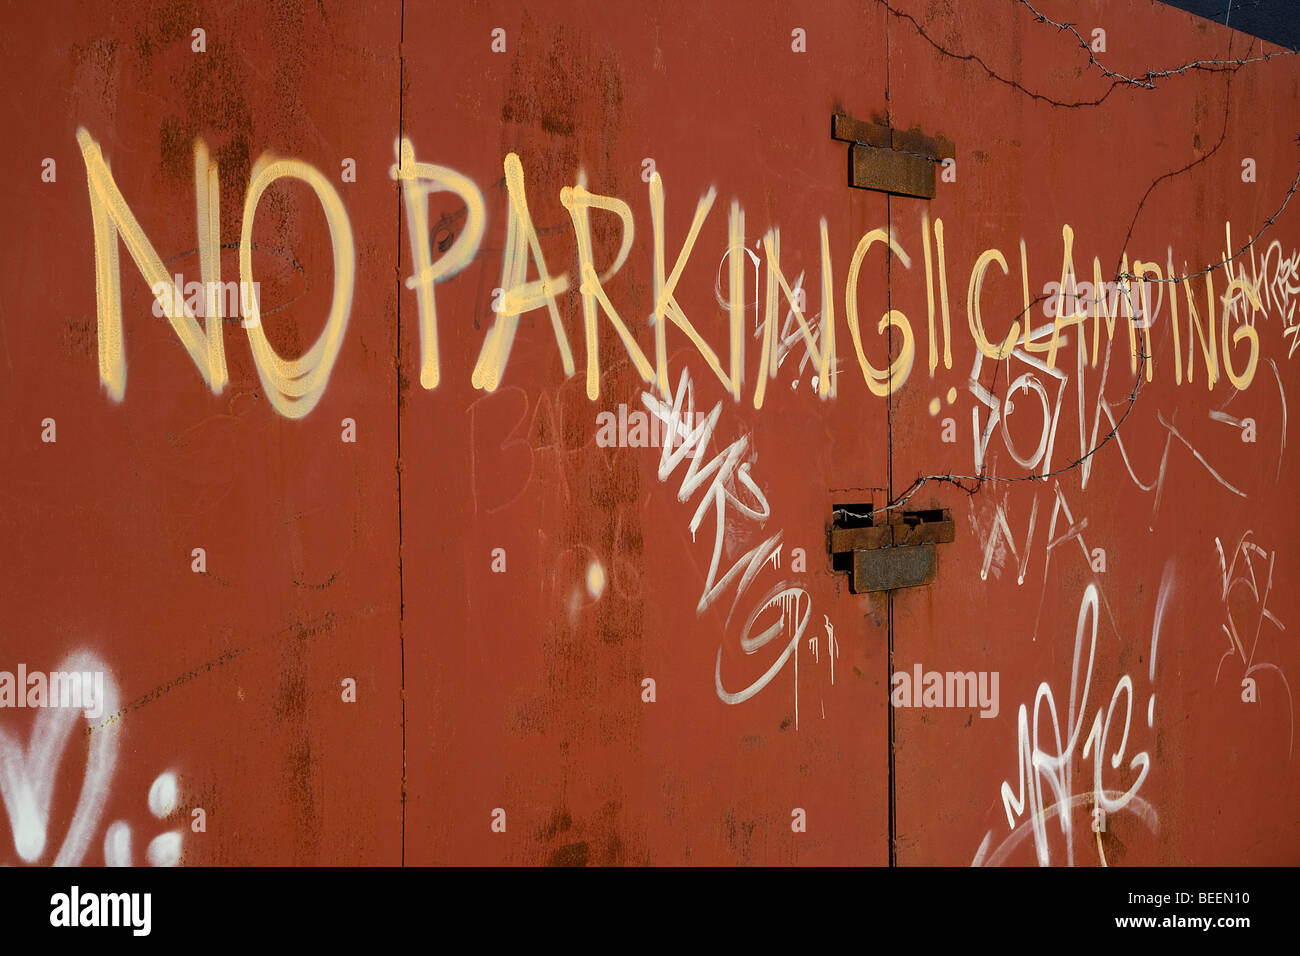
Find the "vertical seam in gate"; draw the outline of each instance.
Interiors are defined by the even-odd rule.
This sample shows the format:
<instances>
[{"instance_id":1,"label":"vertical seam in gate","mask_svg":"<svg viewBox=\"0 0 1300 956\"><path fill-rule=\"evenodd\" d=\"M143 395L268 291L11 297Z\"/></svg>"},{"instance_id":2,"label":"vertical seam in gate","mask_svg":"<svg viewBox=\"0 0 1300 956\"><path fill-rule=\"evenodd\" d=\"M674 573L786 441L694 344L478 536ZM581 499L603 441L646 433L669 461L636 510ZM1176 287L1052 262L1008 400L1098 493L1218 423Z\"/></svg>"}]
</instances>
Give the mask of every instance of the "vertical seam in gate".
<instances>
[{"instance_id":1,"label":"vertical seam in gate","mask_svg":"<svg viewBox=\"0 0 1300 956\"><path fill-rule=\"evenodd\" d=\"M889 847L889 866L896 866L896 836L895 716L891 698L888 710ZM894 590L886 590L887 612L887 686L891 686L894 669L895 632L894 627ZM893 446L894 434L892 378L890 378L887 403L888 469L887 481L888 501L893 501ZM892 309L891 268L890 258L887 251L886 266L886 287L887 309ZM885 364L888 373L892 355L892 322L887 329L887 352ZM892 236L892 204L890 196L886 196L887 218L887 228Z\"/></svg>"},{"instance_id":2,"label":"vertical seam in gate","mask_svg":"<svg viewBox=\"0 0 1300 956\"><path fill-rule=\"evenodd\" d=\"M897 866L896 787L895 758L895 717L892 700L887 707L888 721L888 824L888 862L891 867ZM893 446L894 434L893 411L893 383L891 375L888 379L887 414L887 503L893 501ZM888 669L886 687L891 685L894 666L894 598L892 590L886 592L887 660ZM885 121L887 126L893 127L890 93L889 18L885 17ZM892 257L886 249L886 289L887 309L892 309L892 294L891 277ZM892 356L892 322L887 326L887 353L885 357L885 368L888 377ZM892 239L892 198L886 193L886 217L888 234Z\"/></svg>"},{"instance_id":3,"label":"vertical seam in gate","mask_svg":"<svg viewBox=\"0 0 1300 956\"><path fill-rule=\"evenodd\" d=\"M398 284L396 315L397 360L395 369L396 397L396 444L398 560L399 584L399 622L398 626L400 671L401 736L402 754L400 808L400 864L405 866L405 845L407 769L406 764L406 709L404 631L404 580L403 567L401 432L402 416L401 379L401 344L402 326L400 317L402 296L400 262L401 254L403 189L399 189L397 195L397 239L395 269L395 280ZM398 118L399 140L404 136L404 14L405 0L401 1L399 27L399 114Z\"/></svg>"}]
</instances>

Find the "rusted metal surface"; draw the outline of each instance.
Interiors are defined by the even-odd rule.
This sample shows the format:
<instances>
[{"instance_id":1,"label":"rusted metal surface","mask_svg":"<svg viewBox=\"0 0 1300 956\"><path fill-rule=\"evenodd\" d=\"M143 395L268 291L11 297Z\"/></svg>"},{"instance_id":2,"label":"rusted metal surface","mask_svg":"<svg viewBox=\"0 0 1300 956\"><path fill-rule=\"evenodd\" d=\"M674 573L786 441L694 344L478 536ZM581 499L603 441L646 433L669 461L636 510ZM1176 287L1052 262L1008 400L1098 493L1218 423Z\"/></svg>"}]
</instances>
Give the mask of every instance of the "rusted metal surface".
<instances>
[{"instance_id":1,"label":"rusted metal surface","mask_svg":"<svg viewBox=\"0 0 1300 956\"><path fill-rule=\"evenodd\" d=\"M99 667L118 693L104 717L67 722L63 757L42 763L22 751L55 710L0 708L9 781L51 787L49 808L5 805L12 842L0 862L115 861L209 864L641 864L1296 863L1300 854L1293 716L1296 531L1285 398L1294 381L1296 207L1276 213L1295 177L1296 58L1173 73L1148 88L1107 78L1075 40L1014 3L962 8L893 0L795 10L779 3L493 5L450 10L424 5L46 4L0 31L8 129L0 377L7 453L0 457L0 527L12 548L4 579L0 670ZM1256 57L1273 48L1161 5L1042 2L1045 14L1106 35L1096 61L1130 77L1199 60ZM122 281L120 354L103 311L113 298L92 212L110 216L94 147L167 275L241 277L241 251L260 285L260 321L198 321L158 314L134 247L110 235ZM1149 332L1152 378L1130 368L1129 319L1068 325L1053 363L1046 352L1068 240L1079 282L1148 264L1198 275L1179 296L1177 353L1168 295ZM925 164L933 199L849 189L835 136ZM1232 270L1250 277L1261 307L1225 318L1226 256L1261 237ZM1032 349L989 356L1024 319L1028 289ZM870 525L827 518L846 502L868 503ZM891 592L854 594L852 562ZM228 382L216 379L211 329L219 323ZM925 555L914 575L866 566ZM1247 325L1258 334L1258 360L1246 382ZM287 171L249 205L250 181ZM194 175L200 138L217 173ZM220 192L206 231L196 211Z\"/></svg>"},{"instance_id":2,"label":"rusted metal surface","mask_svg":"<svg viewBox=\"0 0 1300 956\"><path fill-rule=\"evenodd\" d=\"M935 164L954 155L955 149L949 141L924 135L916 131L895 130L879 124L864 122L842 114L833 114L832 119L832 138L849 142L849 186L918 198L933 198L935 191Z\"/></svg>"},{"instance_id":3,"label":"rusted metal surface","mask_svg":"<svg viewBox=\"0 0 1300 956\"><path fill-rule=\"evenodd\" d=\"M890 148L893 144L892 130L881 124L862 121L846 115L837 113L832 115L832 138L851 143L859 143L879 148Z\"/></svg>"},{"instance_id":4,"label":"rusted metal surface","mask_svg":"<svg viewBox=\"0 0 1300 956\"><path fill-rule=\"evenodd\" d=\"M874 190L902 196L933 198L935 191L935 172L933 162L927 157L908 152L864 146L855 143L850 148L851 187Z\"/></svg>"},{"instance_id":5,"label":"rusted metal surface","mask_svg":"<svg viewBox=\"0 0 1300 956\"><path fill-rule=\"evenodd\" d=\"M917 545L853 551L853 593L863 593L893 590L927 585L933 582L936 570L936 554L934 544Z\"/></svg>"},{"instance_id":6,"label":"rusted metal surface","mask_svg":"<svg viewBox=\"0 0 1300 956\"><path fill-rule=\"evenodd\" d=\"M843 526L837 521L832 524L830 553L837 554L857 550L925 543L949 543L955 539L955 526L949 510L941 509L920 512L882 509L876 516L882 523L863 526Z\"/></svg>"}]
</instances>

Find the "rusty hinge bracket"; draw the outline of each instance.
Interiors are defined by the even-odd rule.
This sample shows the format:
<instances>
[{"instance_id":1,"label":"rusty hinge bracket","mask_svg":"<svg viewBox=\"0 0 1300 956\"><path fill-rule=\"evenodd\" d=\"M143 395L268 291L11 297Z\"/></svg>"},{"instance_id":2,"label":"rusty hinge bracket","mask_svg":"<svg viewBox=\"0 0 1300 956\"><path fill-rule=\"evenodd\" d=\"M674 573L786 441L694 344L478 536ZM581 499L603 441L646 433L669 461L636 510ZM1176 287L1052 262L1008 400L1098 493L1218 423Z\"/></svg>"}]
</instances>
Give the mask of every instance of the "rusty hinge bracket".
<instances>
[{"instance_id":1,"label":"rusty hinge bracket","mask_svg":"<svg viewBox=\"0 0 1300 956\"><path fill-rule=\"evenodd\" d=\"M936 166L956 153L953 144L941 137L926 137L918 131L904 131L873 123L861 121L842 114L832 114L832 138L850 143L848 184L852 187L878 191L896 195L930 199L936 193Z\"/></svg>"},{"instance_id":2,"label":"rusty hinge bracket","mask_svg":"<svg viewBox=\"0 0 1300 956\"><path fill-rule=\"evenodd\" d=\"M885 591L931 584L937 572L936 544L953 542L956 528L948 509L906 511L892 510L876 514L870 504L833 505L830 545L833 568L850 572L850 588L853 593Z\"/></svg>"}]
</instances>

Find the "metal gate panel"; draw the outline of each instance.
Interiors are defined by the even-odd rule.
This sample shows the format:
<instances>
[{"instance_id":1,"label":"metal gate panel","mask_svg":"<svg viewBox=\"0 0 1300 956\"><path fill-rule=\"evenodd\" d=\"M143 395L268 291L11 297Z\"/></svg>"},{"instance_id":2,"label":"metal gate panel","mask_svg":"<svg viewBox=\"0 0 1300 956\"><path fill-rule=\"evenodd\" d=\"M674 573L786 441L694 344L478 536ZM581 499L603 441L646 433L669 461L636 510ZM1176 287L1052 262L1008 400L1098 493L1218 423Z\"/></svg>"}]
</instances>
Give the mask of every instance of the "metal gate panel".
<instances>
[{"instance_id":1,"label":"metal gate panel","mask_svg":"<svg viewBox=\"0 0 1300 956\"><path fill-rule=\"evenodd\" d=\"M367 864L1291 863L1297 858L1292 569L1286 401L1296 334L1295 115L1300 73L1276 48L1161 5L1021 3L999 5L655 3L629 9L577 0L542 12L518 3L482 5L42 5L0 35L8 123L0 381L7 451L0 459L0 526L12 548L0 596L10 615L0 642L0 756L34 801L8 810L12 863ZM1178 294L1178 343L1167 293L1150 328L1151 377L1130 367L1130 324L1112 287L1099 325L1093 256L1104 285L1138 261L1196 276ZM6 705L5 673L100 673L102 714ZM1029 315L1031 350L1046 349L1065 303L1095 313L1062 329L1058 350L989 355ZM955 698L969 673L977 697L997 673L996 709ZM1076 282L1060 287L1068 223ZM202 292L219 267L224 314ZM258 312L239 294L242 277L256 283Z\"/></svg>"},{"instance_id":2,"label":"metal gate panel","mask_svg":"<svg viewBox=\"0 0 1300 956\"><path fill-rule=\"evenodd\" d=\"M401 853L400 662L397 565L394 242L397 210L387 172L396 120L398 8L362 10L289 3L266 11L223 5L153 4L135 7L46 4L4 32L4 88L12 92L2 211L11 231L3 268L3 394L6 452L0 459L4 535L11 548L1 593L8 617L0 643L1 670L55 671L78 660L103 674L118 698L80 734L43 711L6 711L4 746L23 747L52 726L69 742L61 760L42 763L29 753L23 772L32 786L52 786L48 815L14 820L14 862L105 861L108 843L133 862L173 858L174 840L150 847L159 834L178 833L183 864L396 863ZM229 383L214 395L165 316L154 314L152 292L125 245L117 242L125 380L120 403L100 383L95 257L87 172L77 136L80 126L99 147L113 179L168 275L200 282L194 148L201 138L217 166L221 216L215 225L222 279L238 282L242 213L251 170L265 152L295 158L317 169L339 195L356 245L351 314L328 385L310 416L292 421L274 410L252 362L248 329L229 311L221 324ZM260 282L263 331L280 355L300 357L322 333L333 297L334 259L322 204L304 182L280 179L262 195L252 233L252 281ZM359 687L356 705L343 702L342 681L351 678ZM357 442L341 442L343 418L356 420ZM349 157L360 171L354 184L339 177ZM41 180L46 157L55 161L53 183ZM194 52L195 29L205 30L205 52Z\"/></svg>"},{"instance_id":3,"label":"metal gate panel","mask_svg":"<svg viewBox=\"0 0 1300 956\"><path fill-rule=\"evenodd\" d=\"M953 309L953 368L921 369L893 399L893 490L900 497L921 476L979 476L1018 481L931 478L917 487L908 508L951 508L958 533L940 552L935 583L893 596L895 670L947 673L999 673L999 709L926 705L895 708L897 858L903 864L1052 863L1100 864L1279 863L1295 860L1297 776L1293 760L1291 676L1298 660L1286 625L1295 614L1286 544L1297 528L1286 494L1289 469L1285 437L1294 320L1275 280L1293 257L1296 235L1291 219L1269 224L1297 177L1293 130L1254 105L1296 90L1294 59L1159 76L1149 88L1105 77L1079 43L1105 31L1106 50L1091 55L1114 74L1135 77L1193 62L1255 58L1277 49L1161 6L1036 4L1049 20L1073 23L1078 35L1035 20L1027 6L1009 5L991 16L931 15L919 4L903 3L889 22L891 112L894 123L941 133L958 144L955 182L940 182L935 200L893 199L890 224L917 246L922 215L943 223ZM1087 321L1067 328L1052 371L1048 361L1055 320L1068 224L1078 282L1111 282L1139 259L1186 276L1202 328L1210 323L1206 280L1213 282L1216 356L1206 359L1180 286L1178 360L1167 284L1147 283L1157 303L1148 346L1116 305L1121 290L1107 289L1113 340L1093 290L1077 287ZM1273 289L1249 321L1258 336L1258 365L1249 373L1250 342L1223 335L1228 272ZM926 279L915 269L891 274L891 300L921 311ZM991 354L1020 326L1019 346L1002 360L979 352L968 300L974 286ZM1230 332L1237 335L1248 312L1238 291ZM981 282L977 267L989 248L1006 261L989 260ZM1022 335L1027 294L1032 342ZM970 50L984 51L983 63L958 58ZM1223 265L1257 235L1252 251ZM1259 174L1243 182L1247 158Z\"/></svg>"}]
</instances>

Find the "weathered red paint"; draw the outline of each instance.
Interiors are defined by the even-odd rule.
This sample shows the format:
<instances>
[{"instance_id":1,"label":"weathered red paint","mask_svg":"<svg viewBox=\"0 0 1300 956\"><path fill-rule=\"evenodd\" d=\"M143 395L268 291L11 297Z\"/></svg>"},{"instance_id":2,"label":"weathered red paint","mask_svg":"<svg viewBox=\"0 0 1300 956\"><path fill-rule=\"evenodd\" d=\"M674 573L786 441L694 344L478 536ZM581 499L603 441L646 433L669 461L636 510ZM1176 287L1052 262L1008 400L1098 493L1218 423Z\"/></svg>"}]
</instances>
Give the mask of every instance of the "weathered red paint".
<instances>
[{"instance_id":1,"label":"weathered red paint","mask_svg":"<svg viewBox=\"0 0 1300 956\"><path fill-rule=\"evenodd\" d=\"M11 229L0 318L5 437L0 525L15 548L4 579L0 667L54 668L76 647L96 652L121 686L120 752L85 861L101 863L107 826L127 821L137 862L157 832L181 830L184 864L395 863L635 864L1035 862L1029 809L1008 817L1001 784L1018 791L1018 712L1046 682L1067 725L1077 619L1090 582L1100 595L1095 663L1067 792L1043 788L1042 858L1066 863L1068 816L1075 863L1291 863L1300 855L1288 682L1299 660L1290 633L1260 614L1270 559L1269 613L1284 626L1300 618L1289 580L1296 529L1282 403L1294 375L1279 310L1259 317L1260 361L1250 388L1175 382L1167 323L1153 328L1153 372L1113 441L1051 481L923 483L905 507L950 509L957 526L931 585L882 595L853 594L829 556L832 505L896 502L919 476L973 475L974 346L966 309L970 272L984 249L998 248L979 301L994 343L1022 316L1020 241L1032 298L1061 275L1062 224L1070 223L1081 280L1097 255L1109 280L1126 253L1192 273L1240 247L1277 209L1296 176L1294 58L1112 87L1073 40L1014 2L975 14L894 0L796 11L777 3L571 4L560 10L285 4L269 12L175 3L130 10L50 5L0 38L10 133L0 210ZM319 406L299 422L280 417L265 398L239 322L224 327L230 385L212 395L121 250L127 389L119 404L98 383L94 241L77 127L96 138L131 209L168 267L198 279L192 142L202 136L220 165L223 278L236 277L244 191L265 151L316 166L339 190L358 250L352 310L342 349ZM689 529L709 485L683 489L689 458L660 481L660 449L598 444L599 413L643 410L644 383L603 313L598 324L599 398L590 400L577 242L560 190L578 185L628 203L636 229L627 261L603 289L654 365L655 247L646 159L663 178L666 270L671 272L701 196L718 191L677 287L676 300L728 366L728 210L743 206L747 249L779 226L781 268L790 285L803 272L809 315L823 312L820 219L826 220L839 371L833 400L818 397L797 338L756 409L760 346L748 263L743 390L735 401L678 329L668 330L669 385L688 368L698 410L721 406L706 463L740 437L771 515L755 521L732 502L719 572L781 530L780 566L762 562L728 617L736 587L698 614L714 548L715 510ZM417 160L464 173L484 195L485 233L471 264L436 287L441 382L424 389L410 237L394 166L398 137L409 137ZM305 187L279 183L258 207L254 261L269 339L283 356L306 352L329 313L334 255L319 204ZM576 368L567 378L545 308L524 314L499 389L471 383L502 283L508 154L518 156L547 269L570 280L557 300ZM1125 74L1274 49L1162 6L1102 1L1040 8L1108 36L1102 64ZM829 136L835 112L952 141L958 174L929 201L849 189L845 145ZM886 310L904 312L915 334L915 366L893 396L870 393L846 323L846 280L860 239L890 229L906 259L875 243L863 257L856 293L865 360L883 370L900 339L876 332ZM963 709L890 708L891 673L923 670L999 672L998 716ZM719 699L763 677L791 634L744 654L741 627L783 584L807 589L808 629L771 683L740 704ZM922 215L944 221L953 367L930 371ZM1084 364L1085 444L1080 448L1076 340L1092 320L1059 353L1067 381L1049 470L1065 467L1089 448L1102 365ZM1093 833L1095 743L1081 750L1127 674L1133 725L1113 767L1127 697L1119 693L1100 768L1110 799L1133 787L1148 756L1138 796ZM56 776L47 863L69 827L97 728L75 736ZM1058 487L1089 549L1105 549L1106 571L1095 573L1071 538L1044 557ZM428 204L435 257L465 228L465 203L443 191ZM1259 636L1258 703L1242 703L1242 670L1223 627ZM1119 417L1134 382L1120 318L1104 393ZM1038 394L1017 391L1008 433L1021 454L1039 441ZM621 246L617 218L592 210L594 264L605 270ZM977 378L1001 400L1030 363L985 359ZM980 575L999 504L1027 569L1008 553ZM159 772L178 775L179 809L160 822L145 800ZM1216 539L1228 564L1246 539L1258 586L1225 585ZM998 430L987 447L989 474L1023 477ZM1297 235L1290 208L1261 238L1292 255ZM33 712L0 710L0 731L25 741ZM1160 497L1135 485L1155 476L1169 447ZM1256 421L1254 444L1222 416ZM587 589L593 562L604 572L599 598ZM58 442L41 442L43 418L56 419ZM192 548L206 549L207 573L191 571ZM45 156L57 160L57 181L40 181ZM193 28L206 30L207 52L191 52ZM356 421L357 442L340 441L342 419ZM831 681L828 624L840 649ZM753 635L782 612L756 612Z\"/></svg>"}]
</instances>

